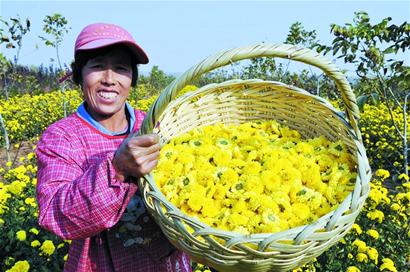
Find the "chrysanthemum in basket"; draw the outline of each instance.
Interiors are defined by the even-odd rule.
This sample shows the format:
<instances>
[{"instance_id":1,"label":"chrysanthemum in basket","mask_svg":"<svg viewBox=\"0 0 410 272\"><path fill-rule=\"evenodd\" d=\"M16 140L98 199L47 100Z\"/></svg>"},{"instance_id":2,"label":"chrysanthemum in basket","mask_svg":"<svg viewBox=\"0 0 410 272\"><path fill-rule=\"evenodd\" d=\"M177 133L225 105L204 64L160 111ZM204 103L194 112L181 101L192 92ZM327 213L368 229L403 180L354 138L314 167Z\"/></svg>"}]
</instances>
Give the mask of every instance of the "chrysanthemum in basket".
<instances>
[{"instance_id":1,"label":"chrysanthemum in basket","mask_svg":"<svg viewBox=\"0 0 410 272\"><path fill-rule=\"evenodd\" d=\"M311 139L302 139L297 131L271 121L248 122L238 125L226 125L220 124L194 129L173 139L162 148L160 161L154 175L157 184L167 199L187 215L196 218L214 228L246 234L265 233L273 233L311 223L337 207L353 189L356 176L353 159L341 141L331 142L322 136Z\"/></svg>"},{"instance_id":2,"label":"chrysanthemum in basket","mask_svg":"<svg viewBox=\"0 0 410 272\"><path fill-rule=\"evenodd\" d=\"M150 174L139 180L142 195L147 208L171 243L188 254L194 261L208 265L220 271L287 271L305 264L339 241L350 229L363 206L369 191L370 169L358 126L359 113L355 97L345 77L334 64L310 50L287 45L258 44L224 51L208 57L182 74L164 90L148 112L141 128L141 133L159 133L163 146L161 162L154 177ZM206 85L193 92L176 98L182 88L200 76L217 68L241 60L266 56L284 58L302 62L318 67L333 80L341 93L346 112L344 116L324 99L313 95L302 89L279 82L250 79L244 80L238 79Z\"/></svg>"}]
</instances>

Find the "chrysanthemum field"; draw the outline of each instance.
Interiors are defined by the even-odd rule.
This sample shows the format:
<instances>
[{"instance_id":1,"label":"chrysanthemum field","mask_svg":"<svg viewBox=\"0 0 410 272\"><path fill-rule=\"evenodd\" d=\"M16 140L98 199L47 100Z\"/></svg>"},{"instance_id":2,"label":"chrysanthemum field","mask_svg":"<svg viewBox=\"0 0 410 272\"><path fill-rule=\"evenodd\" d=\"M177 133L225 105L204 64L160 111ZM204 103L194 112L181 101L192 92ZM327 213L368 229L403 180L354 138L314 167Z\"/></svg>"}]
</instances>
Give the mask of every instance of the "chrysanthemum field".
<instances>
[{"instance_id":1,"label":"chrysanthemum field","mask_svg":"<svg viewBox=\"0 0 410 272\"><path fill-rule=\"evenodd\" d=\"M63 117L62 104L63 95L69 103L69 111L73 112L82 99L77 90L62 92L54 92L38 95L16 96L7 101L0 101L0 112L5 122L11 143L12 157L11 161L3 160L0 165L0 271L61 271L67 256L70 241L65 241L42 229L37 225L38 209L35 197L36 173L37 169L34 151L39 135L50 124ZM409 177L399 171L403 159L396 151L402 148L402 140L393 136L393 127L388 118L390 114L384 104L364 105L360 125L373 174L370 193L364 208L350 232L337 244L329 249L311 263L293 271L397 271L401 272L410 271L410 186ZM146 110L156 98L152 97L146 100L130 101L134 106ZM208 267L201 264L192 263L193 271L211 271ZM403 126L403 119L398 111L392 113L397 115L398 125ZM195 89L194 85L189 87L185 91ZM1 135L0 142L4 143L4 136Z\"/></svg>"}]
</instances>

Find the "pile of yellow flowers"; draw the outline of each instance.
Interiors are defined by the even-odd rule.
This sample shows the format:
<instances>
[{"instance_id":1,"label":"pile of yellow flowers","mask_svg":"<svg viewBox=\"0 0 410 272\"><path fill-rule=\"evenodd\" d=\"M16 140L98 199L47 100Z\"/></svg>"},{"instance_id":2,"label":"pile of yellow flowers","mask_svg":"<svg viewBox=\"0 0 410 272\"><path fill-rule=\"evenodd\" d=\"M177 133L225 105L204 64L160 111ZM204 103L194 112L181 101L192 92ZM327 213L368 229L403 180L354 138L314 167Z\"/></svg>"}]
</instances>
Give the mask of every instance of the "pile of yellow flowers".
<instances>
[{"instance_id":1,"label":"pile of yellow flowers","mask_svg":"<svg viewBox=\"0 0 410 272\"><path fill-rule=\"evenodd\" d=\"M259 233L273 233L313 222L323 215L336 208L353 189L356 177L355 164L351 155L341 141L331 142L322 136L312 139L303 139L298 132L271 120L244 123L239 125L228 125L220 124L194 129L173 139L161 149L160 161L154 173L155 181L167 199L184 213L201 221L215 228L246 234Z\"/></svg>"}]
</instances>

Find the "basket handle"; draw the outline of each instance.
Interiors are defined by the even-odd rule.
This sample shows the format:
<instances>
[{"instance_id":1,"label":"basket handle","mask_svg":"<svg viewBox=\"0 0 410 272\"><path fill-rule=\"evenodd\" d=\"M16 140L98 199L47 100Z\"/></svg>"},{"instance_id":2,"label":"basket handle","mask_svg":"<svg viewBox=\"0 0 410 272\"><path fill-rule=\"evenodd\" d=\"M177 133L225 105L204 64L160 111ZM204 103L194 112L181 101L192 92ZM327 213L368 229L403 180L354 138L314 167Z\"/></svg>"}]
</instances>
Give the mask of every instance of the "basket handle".
<instances>
[{"instance_id":1,"label":"basket handle","mask_svg":"<svg viewBox=\"0 0 410 272\"><path fill-rule=\"evenodd\" d=\"M211 56L191 68L177 78L165 88L149 110L142 124L140 132L142 134L151 133L159 118L169 103L177 96L178 92L195 79L203 74L215 69L241 60L259 57L277 57L301 62L312 65L321 69L328 76L335 81L337 88L341 93L346 109L346 115L359 141L362 142L361 134L358 126L359 114L359 110L356 102L356 98L346 78L336 65L313 50L308 49L286 44L268 44L263 43L254 45L226 50Z\"/></svg>"}]
</instances>

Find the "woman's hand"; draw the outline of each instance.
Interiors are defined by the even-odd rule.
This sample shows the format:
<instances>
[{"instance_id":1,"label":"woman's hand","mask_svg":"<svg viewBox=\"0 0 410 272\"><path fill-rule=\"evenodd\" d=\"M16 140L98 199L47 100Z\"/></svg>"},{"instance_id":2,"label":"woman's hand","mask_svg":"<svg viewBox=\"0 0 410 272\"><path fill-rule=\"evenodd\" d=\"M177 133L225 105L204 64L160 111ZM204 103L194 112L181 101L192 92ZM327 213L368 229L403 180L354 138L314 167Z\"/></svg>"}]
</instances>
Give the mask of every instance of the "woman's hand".
<instances>
[{"instance_id":1,"label":"woman's hand","mask_svg":"<svg viewBox=\"0 0 410 272\"><path fill-rule=\"evenodd\" d=\"M159 138L157 134L147 134L147 135L127 137L116 152L113 160L113 164L117 174L116 178L123 181L130 176L137 177L141 177L150 172L157 165L160 151Z\"/></svg>"}]
</instances>

